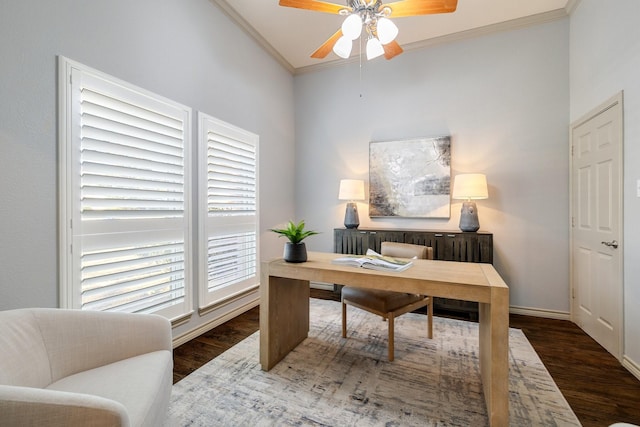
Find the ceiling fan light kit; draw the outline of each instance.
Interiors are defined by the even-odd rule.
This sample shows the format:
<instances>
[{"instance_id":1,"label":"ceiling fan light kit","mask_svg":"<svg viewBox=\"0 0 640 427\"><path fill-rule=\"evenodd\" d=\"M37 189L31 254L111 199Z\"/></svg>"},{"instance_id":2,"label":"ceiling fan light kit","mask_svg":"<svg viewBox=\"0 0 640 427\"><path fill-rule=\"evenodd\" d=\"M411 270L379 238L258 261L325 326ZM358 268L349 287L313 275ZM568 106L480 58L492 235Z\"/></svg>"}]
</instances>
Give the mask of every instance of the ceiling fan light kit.
<instances>
[{"instance_id":1,"label":"ceiling fan light kit","mask_svg":"<svg viewBox=\"0 0 640 427\"><path fill-rule=\"evenodd\" d=\"M346 39L355 40L361 35L363 26L368 34L368 39L366 47L367 60L371 60L384 54L384 49L382 45L392 42L398 34L398 28L392 21L385 17L391 13L390 7L382 7L381 0L372 0L368 2L364 0L352 0L347 3L350 9L342 9L339 13L347 16L343 23L341 28L343 35L340 39ZM340 44L337 41L333 49L334 53L343 58L350 57L351 47L348 54L345 56L346 49L345 48L346 40L342 40Z\"/></svg>"},{"instance_id":2,"label":"ceiling fan light kit","mask_svg":"<svg viewBox=\"0 0 640 427\"><path fill-rule=\"evenodd\" d=\"M333 3L316 0L279 0L281 6L338 14L346 16L340 30L333 35L319 48L311 56L322 60L332 49L339 57L347 59L350 55L352 48L352 42L361 36L363 26L368 34L366 50L368 61L384 54L387 59L395 57L403 51L395 40L399 32L398 28L389 18L453 12L457 9L457 0L402 0L384 4L379 0L347 0L347 6L343 7Z\"/></svg>"}]
</instances>

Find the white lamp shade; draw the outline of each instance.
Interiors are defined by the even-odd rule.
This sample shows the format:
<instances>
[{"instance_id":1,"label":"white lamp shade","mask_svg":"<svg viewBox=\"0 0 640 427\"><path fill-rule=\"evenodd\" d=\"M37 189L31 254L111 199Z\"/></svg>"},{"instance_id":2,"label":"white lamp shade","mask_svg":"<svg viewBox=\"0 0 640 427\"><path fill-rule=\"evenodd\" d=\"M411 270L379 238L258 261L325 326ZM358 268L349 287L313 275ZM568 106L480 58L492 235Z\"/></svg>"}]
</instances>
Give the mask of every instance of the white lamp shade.
<instances>
[{"instance_id":1,"label":"white lamp shade","mask_svg":"<svg viewBox=\"0 0 640 427\"><path fill-rule=\"evenodd\" d=\"M339 200L365 200L364 187L364 180L343 179L340 181L339 194Z\"/></svg>"},{"instance_id":2,"label":"white lamp shade","mask_svg":"<svg viewBox=\"0 0 640 427\"><path fill-rule=\"evenodd\" d=\"M455 177L452 195L452 199L462 199L466 200L475 199L488 199L488 193L486 177L484 174L460 174Z\"/></svg>"},{"instance_id":3,"label":"white lamp shade","mask_svg":"<svg viewBox=\"0 0 640 427\"><path fill-rule=\"evenodd\" d=\"M367 60L371 60L380 56L384 53L384 49L380 41L374 37L370 37L367 43L366 50Z\"/></svg>"},{"instance_id":4,"label":"white lamp shade","mask_svg":"<svg viewBox=\"0 0 640 427\"><path fill-rule=\"evenodd\" d=\"M352 47L352 40L342 35L335 44L333 48L334 53L340 57L345 59L349 57L351 53Z\"/></svg>"},{"instance_id":5,"label":"white lamp shade","mask_svg":"<svg viewBox=\"0 0 640 427\"><path fill-rule=\"evenodd\" d=\"M387 44L394 40L398 34L398 28L389 18L382 17L377 20L377 34L378 38L383 45Z\"/></svg>"},{"instance_id":6,"label":"white lamp shade","mask_svg":"<svg viewBox=\"0 0 640 427\"><path fill-rule=\"evenodd\" d=\"M361 17L357 14L351 14L344 20L341 28L343 36L353 40L357 39L360 35L362 30L362 21Z\"/></svg>"}]
</instances>

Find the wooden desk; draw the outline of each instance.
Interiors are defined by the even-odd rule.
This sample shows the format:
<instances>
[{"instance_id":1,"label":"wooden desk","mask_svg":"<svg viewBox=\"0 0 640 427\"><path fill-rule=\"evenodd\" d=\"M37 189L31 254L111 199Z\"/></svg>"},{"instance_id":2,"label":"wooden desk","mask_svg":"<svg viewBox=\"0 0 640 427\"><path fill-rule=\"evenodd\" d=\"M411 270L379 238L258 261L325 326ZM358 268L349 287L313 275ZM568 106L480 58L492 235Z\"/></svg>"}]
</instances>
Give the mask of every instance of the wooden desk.
<instances>
[{"instance_id":1,"label":"wooden desk","mask_svg":"<svg viewBox=\"0 0 640 427\"><path fill-rule=\"evenodd\" d=\"M260 294L260 362L263 370L269 370L308 336L309 327L309 281L343 284L358 287L394 290L469 301L479 302L479 355L484 394L491 426L508 426L508 359L509 289L492 265L449 261L413 260L414 265L403 272L385 272L331 264L331 260L341 255L333 253L308 252L308 262L297 264L287 263L280 259L262 263Z\"/></svg>"}]
</instances>

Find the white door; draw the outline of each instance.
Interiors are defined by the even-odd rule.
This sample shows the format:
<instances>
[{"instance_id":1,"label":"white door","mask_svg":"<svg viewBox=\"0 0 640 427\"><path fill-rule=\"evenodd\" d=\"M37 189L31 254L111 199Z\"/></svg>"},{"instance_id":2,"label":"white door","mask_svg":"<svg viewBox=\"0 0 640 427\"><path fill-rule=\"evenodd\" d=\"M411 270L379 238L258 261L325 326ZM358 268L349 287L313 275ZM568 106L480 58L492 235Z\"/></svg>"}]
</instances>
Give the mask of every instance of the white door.
<instances>
[{"instance_id":1,"label":"white door","mask_svg":"<svg viewBox=\"0 0 640 427\"><path fill-rule=\"evenodd\" d=\"M622 275L622 93L616 96L571 126L572 172L571 188L572 236L571 240L572 256L572 315L574 322L617 358L621 358L622 350L623 288Z\"/></svg>"}]
</instances>

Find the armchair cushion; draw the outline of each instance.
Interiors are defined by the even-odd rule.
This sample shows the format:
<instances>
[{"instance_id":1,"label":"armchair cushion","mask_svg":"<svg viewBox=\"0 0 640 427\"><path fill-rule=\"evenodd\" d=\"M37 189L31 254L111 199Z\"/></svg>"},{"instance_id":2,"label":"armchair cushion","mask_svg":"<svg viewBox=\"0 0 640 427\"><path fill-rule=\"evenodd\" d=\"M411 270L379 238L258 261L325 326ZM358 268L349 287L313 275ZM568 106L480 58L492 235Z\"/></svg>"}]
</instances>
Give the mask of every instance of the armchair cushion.
<instances>
[{"instance_id":1,"label":"armchair cushion","mask_svg":"<svg viewBox=\"0 0 640 427\"><path fill-rule=\"evenodd\" d=\"M50 385L46 389L79 393L106 398L124 404L131 426L155 426L162 425L165 413L163 409L168 407L170 394L164 392L172 387L172 354L165 351L156 351L123 360L66 377Z\"/></svg>"}]
</instances>

